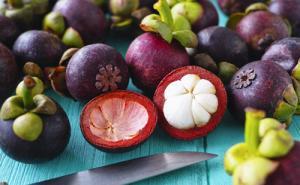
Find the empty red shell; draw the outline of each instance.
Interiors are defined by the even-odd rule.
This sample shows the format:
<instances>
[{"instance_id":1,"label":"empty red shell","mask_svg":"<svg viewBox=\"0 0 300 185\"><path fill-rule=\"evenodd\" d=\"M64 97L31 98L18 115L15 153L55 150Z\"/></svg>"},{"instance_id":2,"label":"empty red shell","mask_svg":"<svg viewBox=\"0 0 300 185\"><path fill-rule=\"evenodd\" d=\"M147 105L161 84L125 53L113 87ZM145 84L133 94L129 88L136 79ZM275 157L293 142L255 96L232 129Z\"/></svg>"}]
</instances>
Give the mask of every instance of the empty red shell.
<instances>
[{"instance_id":1,"label":"empty red shell","mask_svg":"<svg viewBox=\"0 0 300 185\"><path fill-rule=\"evenodd\" d=\"M158 111L159 119L158 121L161 127L171 136L177 139L186 140L192 140L201 137L205 136L216 128L216 127L220 122L226 110L227 106L227 96L225 88L221 80L217 76L210 72L200 67L194 66L187 66L175 70L170 73L166 76L164 78L160 83L157 88L153 98L155 104L156 104ZM187 74L194 74L198 76L202 79L208 80L210 82L215 86L217 99L218 99L218 107L215 113L212 114L210 119L208 123L204 126L200 127L196 127L189 129L185 130L176 128L169 124L164 115L163 110L164 104L166 100L165 99L164 94L165 90L169 84L180 79Z\"/></svg>"},{"instance_id":2,"label":"empty red shell","mask_svg":"<svg viewBox=\"0 0 300 185\"><path fill-rule=\"evenodd\" d=\"M97 148L106 151L116 152L131 149L143 142L153 133L157 122L157 111L155 106L151 100L140 94L134 92L122 90L118 90L101 95L91 100L83 109L80 120L80 125L84 138L91 144Z\"/></svg>"}]
</instances>

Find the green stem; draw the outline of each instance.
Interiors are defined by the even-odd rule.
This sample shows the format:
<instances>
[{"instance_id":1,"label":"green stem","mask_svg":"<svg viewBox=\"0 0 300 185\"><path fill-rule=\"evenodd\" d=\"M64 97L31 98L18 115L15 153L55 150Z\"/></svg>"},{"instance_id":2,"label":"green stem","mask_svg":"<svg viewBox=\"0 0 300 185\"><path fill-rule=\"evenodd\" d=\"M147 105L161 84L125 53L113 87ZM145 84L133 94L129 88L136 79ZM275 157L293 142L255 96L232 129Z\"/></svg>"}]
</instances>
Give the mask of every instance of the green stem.
<instances>
[{"instance_id":1,"label":"green stem","mask_svg":"<svg viewBox=\"0 0 300 185\"><path fill-rule=\"evenodd\" d=\"M32 107L33 109L34 103L32 95L32 89L36 84L34 80L31 76L25 76L23 80L24 81L24 85L23 98L24 108L28 110L30 110Z\"/></svg>"},{"instance_id":2,"label":"green stem","mask_svg":"<svg viewBox=\"0 0 300 185\"><path fill-rule=\"evenodd\" d=\"M250 150L254 153L256 153L260 141L259 136L259 126L260 120L264 118L265 116L265 112L257 110L250 108L248 108L244 111L246 111L246 118L245 137L245 142L248 146Z\"/></svg>"},{"instance_id":3,"label":"green stem","mask_svg":"<svg viewBox=\"0 0 300 185\"><path fill-rule=\"evenodd\" d=\"M161 17L161 20L168 25L172 30L173 24L173 20L170 7L169 6L166 0L160 0L156 3L155 3L153 7L158 11Z\"/></svg>"},{"instance_id":4,"label":"green stem","mask_svg":"<svg viewBox=\"0 0 300 185\"><path fill-rule=\"evenodd\" d=\"M21 0L7 0L7 2L11 7L15 8L19 8L23 7L23 1Z\"/></svg>"}]
</instances>

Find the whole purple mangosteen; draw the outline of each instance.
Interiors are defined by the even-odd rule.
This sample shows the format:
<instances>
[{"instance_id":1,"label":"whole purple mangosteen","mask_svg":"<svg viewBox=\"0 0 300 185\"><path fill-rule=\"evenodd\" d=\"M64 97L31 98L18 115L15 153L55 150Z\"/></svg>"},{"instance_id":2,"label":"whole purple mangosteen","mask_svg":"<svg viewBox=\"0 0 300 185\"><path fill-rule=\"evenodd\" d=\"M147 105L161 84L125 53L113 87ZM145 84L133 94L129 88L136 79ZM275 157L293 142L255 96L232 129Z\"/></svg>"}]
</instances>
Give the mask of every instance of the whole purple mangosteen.
<instances>
[{"instance_id":1,"label":"whole purple mangosteen","mask_svg":"<svg viewBox=\"0 0 300 185\"><path fill-rule=\"evenodd\" d=\"M248 51L247 44L242 40L238 34L231 30L225 27L213 26L203 30L198 33L198 39L199 43L198 45L199 51L209 54L214 60L214 61L218 63L226 61L240 67L248 63Z\"/></svg>"},{"instance_id":2,"label":"whole purple mangosteen","mask_svg":"<svg viewBox=\"0 0 300 185\"><path fill-rule=\"evenodd\" d=\"M32 30L22 33L17 39L14 44L13 49L13 53L15 54L18 64L22 65L26 62L30 61L36 63L42 67L49 66L53 66L57 65L65 49L65 47L57 36L54 35L45 31Z\"/></svg>"},{"instance_id":3,"label":"whole purple mangosteen","mask_svg":"<svg viewBox=\"0 0 300 185\"><path fill-rule=\"evenodd\" d=\"M19 75L18 74L19 71L13 54L12 53L7 47L0 43L0 90L0 104L2 104L5 99L10 95L15 87L16 87Z\"/></svg>"},{"instance_id":4,"label":"whole purple mangosteen","mask_svg":"<svg viewBox=\"0 0 300 185\"><path fill-rule=\"evenodd\" d=\"M10 47L13 44L19 33L19 30L15 23L10 19L2 15L0 15L0 42L1 42L6 45Z\"/></svg>"},{"instance_id":5,"label":"whole purple mangosteen","mask_svg":"<svg viewBox=\"0 0 300 185\"><path fill-rule=\"evenodd\" d=\"M128 65L130 71L133 82L137 87L147 92L153 92L163 77L173 70L184 66L189 65L189 57L185 49L179 43L175 41L170 44L164 40L158 35L153 33L144 33L136 38L131 44L128 49L126 55L126 61Z\"/></svg>"},{"instance_id":6,"label":"whole purple mangosteen","mask_svg":"<svg viewBox=\"0 0 300 185\"><path fill-rule=\"evenodd\" d=\"M86 0L59 0L53 8L53 12L57 12L61 14L64 18L66 22L65 24L72 28L71 32L69 28L65 31L69 30L70 34L69 33L65 36L64 36L63 40L68 40L69 37L76 35L77 39L82 40L85 45L89 44L96 43L104 39L105 30L107 26L107 24L105 16L101 9L94 4ZM65 25L59 25L63 27ZM54 20L55 23L55 19Z\"/></svg>"},{"instance_id":7,"label":"whole purple mangosteen","mask_svg":"<svg viewBox=\"0 0 300 185\"><path fill-rule=\"evenodd\" d=\"M265 51L274 41L282 39L289 36L289 28L285 21L279 16L274 14L267 11L256 11L250 13L240 20L236 27L236 31L240 36L248 45L250 49L254 52L256 56L261 56Z\"/></svg>"},{"instance_id":8,"label":"whole purple mangosteen","mask_svg":"<svg viewBox=\"0 0 300 185\"><path fill-rule=\"evenodd\" d=\"M274 42L268 49L263 56L262 59L271 62L273 62L279 65L284 68L287 72L292 73L292 72L298 63L300 58L300 38L294 37L290 37Z\"/></svg>"},{"instance_id":9,"label":"whole purple mangosteen","mask_svg":"<svg viewBox=\"0 0 300 185\"><path fill-rule=\"evenodd\" d=\"M298 37L300 37L300 1L298 0L272 0L269 5L269 11L270 11L287 19L288 19L291 24L292 28L292 32L293 36Z\"/></svg>"},{"instance_id":10,"label":"whole purple mangosteen","mask_svg":"<svg viewBox=\"0 0 300 185\"><path fill-rule=\"evenodd\" d=\"M254 3L261 2L263 2L263 0L218 0L218 3L220 7L225 14L230 15L234 13L241 12L242 12L250 5Z\"/></svg>"},{"instance_id":11,"label":"whole purple mangosteen","mask_svg":"<svg viewBox=\"0 0 300 185\"><path fill-rule=\"evenodd\" d=\"M127 66L121 54L115 49L107 45L103 44L93 44L84 47L77 51L71 58L67 66L66 71L66 77L65 77L67 88L69 92L72 97L78 100L89 100L93 98L102 93L119 89L126 89L128 84L129 79L129 75Z\"/></svg>"},{"instance_id":12,"label":"whole purple mangosteen","mask_svg":"<svg viewBox=\"0 0 300 185\"><path fill-rule=\"evenodd\" d=\"M242 120L244 119L244 111L246 107L251 107L265 111L269 117L273 117L282 121L283 122L290 123L292 117L296 110L298 102L298 98L293 85L292 80L289 75L283 68L278 65L274 63L261 61L257 61L248 64L242 67L233 77L228 88L229 100L229 109L233 116Z\"/></svg>"}]
</instances>

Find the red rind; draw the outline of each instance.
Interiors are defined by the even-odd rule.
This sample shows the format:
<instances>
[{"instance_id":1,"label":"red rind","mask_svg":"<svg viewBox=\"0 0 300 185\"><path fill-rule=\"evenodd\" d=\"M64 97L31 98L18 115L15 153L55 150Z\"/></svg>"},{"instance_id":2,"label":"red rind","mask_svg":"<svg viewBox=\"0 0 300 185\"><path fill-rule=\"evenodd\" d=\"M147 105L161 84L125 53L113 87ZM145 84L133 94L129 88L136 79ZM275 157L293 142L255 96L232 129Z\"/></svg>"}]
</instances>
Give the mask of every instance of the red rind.
<instances>
[{"instance_id":1,"label":"red rind","mask_svg":"<svg viewBox=\"0 0 300 185\"><path fill-rule=\"evenodd\" d=\"M148 138L153 132L156 126L157 120L157 111L155 106L151 100L144 96L140 94L134 92L122 90L118 90L112 92L101 95L93 99L85 105L82 111L80 119L80 125L82 133L85 139L92 145L99 149L106 151L115 152L127 150L135 147L140 144ZM90 124L89 122L90 114L94 107L98 106L99 102L111 98L119 98L134 101L139 103L146 108L149 118L147 123L145 127L140 131L138 135L129 140L125 140L114 142L110 142L97 137L92 134L90 130Z\"/></svg>"},{"instance_id":2,"label":"red rind","mask_svg":"<svg viewBox=\"0 0 300 185\"><path fill-rule=\"evenodd\" d=\"M210 72L202 68L194 66L187 66L175 70L168 74L160 83L157 88L153 98L154 102L158 108L159 122L160 126L171 136L177 139L186 140L192 140L201 137L205 136L216 128L216 127L220 122L226 110L227 106L227 94L224 86L221 80L217 76ZM168 123L163 114L163 106L165 101L164 96L164 92L167 86L172 82L180 79L187 74L194 74L199 75L200 78L205 79L211 82L215 86L216 90L216 95L218 98L219 103L217 111L213 114L211 119L208 124L202 127L185 130L182 130L175 128Z\"/></svg>"}]
</instances>

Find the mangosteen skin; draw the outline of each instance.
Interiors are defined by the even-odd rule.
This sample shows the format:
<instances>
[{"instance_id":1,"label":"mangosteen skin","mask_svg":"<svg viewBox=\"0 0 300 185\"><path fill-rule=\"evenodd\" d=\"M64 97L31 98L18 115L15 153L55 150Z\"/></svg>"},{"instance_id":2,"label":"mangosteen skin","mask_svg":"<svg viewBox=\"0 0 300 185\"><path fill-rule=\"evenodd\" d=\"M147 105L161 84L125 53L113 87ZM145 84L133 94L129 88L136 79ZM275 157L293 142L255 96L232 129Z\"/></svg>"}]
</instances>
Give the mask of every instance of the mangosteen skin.
<instances>
[{"instance_id":1,"label":"mangosteen skin","mask_svg":"<svg viewBox=\"0 0 300 185\"><path fill-rule=\"evenodd\" d=\"M300 142L296 141L294 146L292 150L289 153L289 154L282 158L278 160L280 163L278 168L267 178L266 185L285 185L283 184L292 185L299 185L300 166L300 162L299 158L300 154Z\"/></svg>"},{"instance_id":2,"label":"mangosteen skin","mask_svg":"<svg viewBox=\"0 0 300 185\"><path fill-rule=\"evenodd\" d=\"M4 153L13 159L25 163L39 163L44 162L50 160L54 158L64 151L69 141L70 135L71 134L69 121L67 116L61 107L57 103L57 112L53 115L48 116L44 115L40 115L42 119L44 124L42 133L36 141L31 142L23 140L14 134L12 127L14 120L7 120L9 121L0 120L0 146Z\"/></svg>"},{"instance_id":3,"label":"mangosteen skin","mask_svg":"<svg viewBox=\"0 0 300 185\"><path fill-rule=\"evenodd\" d=\"M53 66L57 66L61 57L63 53L66 48L62 43L58 37L53 34L49 33L45 31L32 30L24 33L19 36L14 44L13 48L13 52L15 55L18 63L21 65L29 61L36 63L42 67Z\"/></svg>"},{"instance_id":4,"label":"mangosteen skin","mask_svg":"<svg viewBox=\"0 0 300 185\"><path fill-rule=\"evenodd\" d=\"M16 25L12 20L2 15L0 15L0 42L1 42L7 46L9 47L13 44L19 33L18 27Z\"/></svg>"},{"instance_id":5,"label":"mangosteen skin","mask_svg":"<svg viewBox=\"0 0 300 185\"><path fill-rule=\"evenodd\" d=\"M18 72L19 72L14 56L10 50L7 47L0 43L0 104L2 104L7 97L9 97L15 88L17 84L19 76Z\"/></svg>"},{"instance_id":6,"label":"mangosteen skin","mask_svg":"<svg viewBox=\"0 0 300 185\"><path fill-rule=\"evenodd\" d=\"M294 38L295 37L300 37L300 1L298 0L272 0L270 3L269 7L269 11L270 11L285 18L289 20L292 26L292 30Z\"/></svg>"},{"instance_id":7,"label":"mangosteen skin","mask_svg":"<svg viewBox=\"0 0 300 185\"><path fill-rule=\"evenodd\" d=\"M220 7L225 14L230 15L234 13L241 12L242 12L250 5L254 3L261 2L263 2L263 0L218 0L218 3Z\"/></svg>"},{"instance_id":8,"label":"mangosteen skin","mask_svg":"<svg viewBox=\"0 0 300 185\"><path fill-rule=\"evenodd\" d=\"M297 64L299 59L300 59L300 38L294 37L289 37L275 42L271 45L263 56L262 59L270 62L273 62L279 65L284 68L284 69L290 73L291 73L294 68Z\"/></svg>"},{"instance_id":9,"label":"mangosteen skin","mask_svg":"<svg viewBox=\"0 0 300 185\"><path fill-rule=\"evenodd\" d=\"M289 36L289 30L287 25L281 17L270 12L264 11L256 11L251 13L246 16L237 24L236 31L240 36L248 45L248 46L253 52L257 56L261 56L265 51L274 41L282 39Z\"/></svg>"},{"instance_id":10,"label":"mangosteen skin","mask_svg":"<svg viewBox=\"0 0 300 185\"><path fill-rule=\"evenodd\" d=\"M103 40L107 25L106 19L104 14L100 8L90 2L86 0L59 0L56 4L52 10L59 12L63 15L66 20L67 24L74 29L79 32L79 33L83 39L85 44L89 44L96 43Z\"/></svg>"},{"instance_id":11,"label":"mangosteen skin","mask_svg":"<svg viewBox=\"0 0 300 185\"><path fill-rule=\"evenodd\" d=\"M198 2L200 3L203 8L204 11L202 16L196 22L192 24L192 28L195 33L199 32L201 30L210 26L218 25L219 21L219 19L217 11L215 7L210 1L206 0L199 0Z\"/></svg>"},{"instance_id":12,"label":"mangosteen skin","mask_svg":"<svg viewBox=\"0 0 300 185\"><path fill-rule=\"evenodd\" d=\"M109 66L113 66L112 72L121 78L120 82L115 82L117 86L117 89L126 89L128 85L129 79L129 75L128 68L121 54L115 49L107 45L103 44L93 44L84 47L79 50L70 60L66 70L66 84L69 91L72 97L78 100L90 100L98 95L113 89L104 90L104 87L97 87L98 82L97 77L99 75L106 75L107 70L102 73L101 70L102 70ZM109 79L112 77L106 77Z\"/></svg>"},{"instance_id":13,"label":"mangosteen skin","mask_svg":"<svg viewBox=\"0 0 300 185\"><path fill-rule=\"evenodd\" d=\"M290 85L292 85L292 81L289 75L283 68L278 65L274 63L261 61L255 61L257 62L252 62L242 67L233 77L227 89L229 97L229 110L233 116L237 118L242 121L244 120L244 112L245 108L250 107L254 107L257 109L264 110L267 114L268 117L273 117L276 107L279 101L283 99L283 93L286 88ZM239 79L245 80L243 73L249 74L247 70L251 70L255 73L255 77L251 79L247 77L249 80L250 84L241 88L237 87Z\"/></svg>"},{"instance_id":14,"label":"mangosteen skin","mask_svg":"<svg viewBox=\"0 0 300 185\"><path fill-rule=\"evenodd\" d=\"M213 26L203 30L198 33L198 40L199 42L198 47L200 52L208 53L217 63L224 61L228 62L240 67L248 63L248 50L247 45L240 37L240 36L233 31L227 28L218 26Z\"/></svg>"},{"instance_id":15,"label":"mangosteen skin","mask_svg":"<svg viewBox=\"0 0 300 185\"><path fill-rule=\"evenodd\" d=\"M189 60L189 56L184 48L176 41L174 41L170 44L163 39L157 34L151 33L144 33L136 38L130 45L127 51L126 56L126 61L129 67L132 79L134 84L145 92L150 94L154 93L157 86L162 79L166 75L173 70L190 64Z\"/></svg>"}]
</instances>

